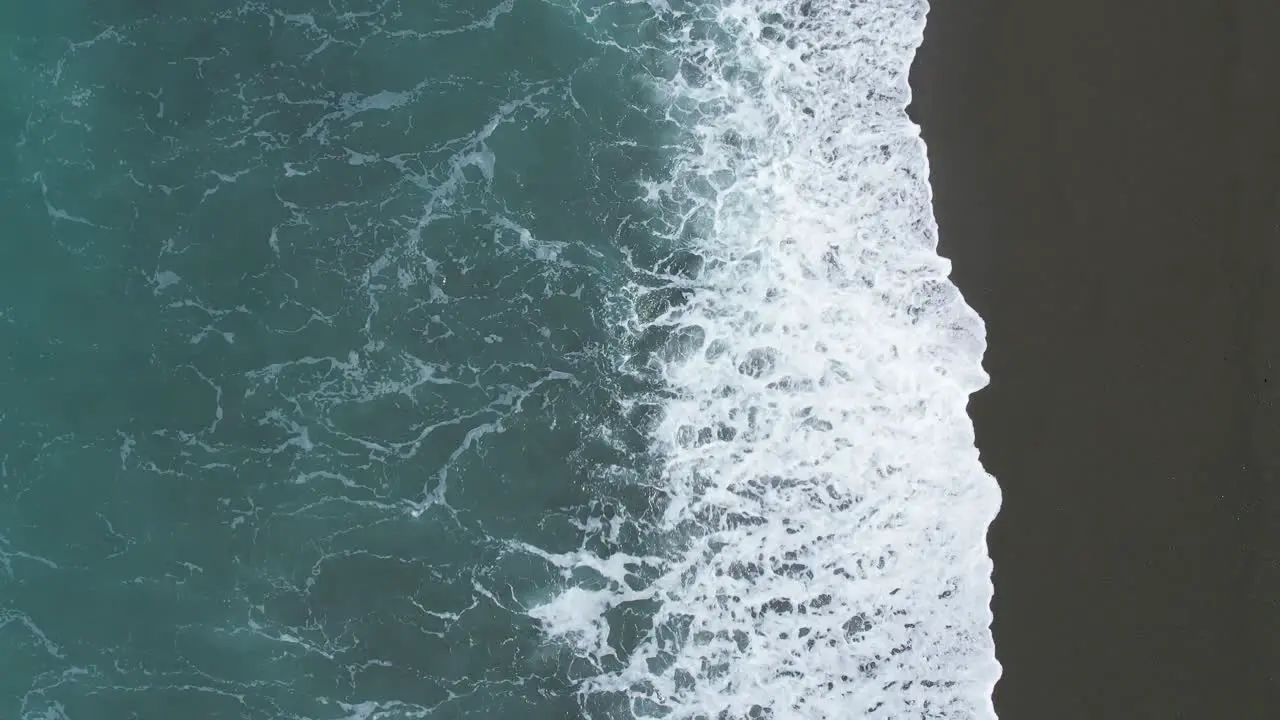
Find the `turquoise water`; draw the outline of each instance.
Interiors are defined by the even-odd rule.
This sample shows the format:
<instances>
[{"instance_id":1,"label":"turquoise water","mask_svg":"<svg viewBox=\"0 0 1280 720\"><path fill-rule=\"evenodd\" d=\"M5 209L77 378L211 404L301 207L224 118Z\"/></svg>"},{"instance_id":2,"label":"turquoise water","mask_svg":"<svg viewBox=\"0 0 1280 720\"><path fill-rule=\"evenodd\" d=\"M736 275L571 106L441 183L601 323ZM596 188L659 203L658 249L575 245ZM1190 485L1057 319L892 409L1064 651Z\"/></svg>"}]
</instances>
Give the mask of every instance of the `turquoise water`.
<instances>
[{"instance_id":1,"label":"turquoise water","mask_svg":"<svg viewBox=\"0 0 1280 720\"><path fill-rule=\"evenodd\" d=\"M937 256L923 144L906 115L906 71L924 23L920 0L834 5L761 0L685 3L570 0L168 2L59 0L0 13L0 553L0 717L24 720L537 718L987 718L997 669L989 635L990 566L982 541L999 493L978 462L964 400L983 383L984 328L946 279L949 266Z\"/></svg>"},{"instance_id":2,"label":"turquoise water","mask_svg":"<svg viewBox=\"0 0 1280 720\"><path fill-rule=\"evenodd\" d=\"M523 609L560 580L547 563L509 549L513 541L555 550L594 542L588 519L644 506L642 440L617 410L619 335L613 328L628 252L649 257L659 245L645 227L634 179L657 168L662 119L645 100L645 55L618 44L643 41L645 13L619 8L588 25L580 8L545 2L352 2L336 10L322 3L102 2L57 1L32 15L9 4L4 24L2 213L6 227L0 249L0 588L0 716L18 718L309 718L384 717L573 717L575 664L548 649Z\"/></svg>"}]
</instances>

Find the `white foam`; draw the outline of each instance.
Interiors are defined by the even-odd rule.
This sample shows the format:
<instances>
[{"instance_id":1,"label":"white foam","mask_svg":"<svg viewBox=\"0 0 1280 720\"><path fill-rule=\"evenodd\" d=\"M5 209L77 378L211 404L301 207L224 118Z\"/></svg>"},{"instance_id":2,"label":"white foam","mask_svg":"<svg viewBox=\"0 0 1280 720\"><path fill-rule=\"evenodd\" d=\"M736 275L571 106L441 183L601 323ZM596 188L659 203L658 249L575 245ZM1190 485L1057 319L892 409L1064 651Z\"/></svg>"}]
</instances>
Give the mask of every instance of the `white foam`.
<instances>
[{"instance_id":1,"label":"white foam","mask_svg":"<svg viewBox=\"0 0 1280 720\"><path fill-rule=\"evenodd\" d=\"M654 628L616 669L589 680L585 693L619 699L631 716L681 718L993 718L991 691L1000 671L989 630L992 587L984 535L999 506L999 487L980 465L966 408L968 396L988 382L981 365L986 329L947 279L950 265L938 256L923 143L906 115L908 68L922 35L926 5L922 0L869 0L837 3L725 0L709 8L659 9L674 26L681 71L662 85L671 116L686 119L690 132L668 180L651 185L649 196L671 222L671 232L706 260L696 280L678 280L688 298L655 317L635 317L635 331L672 330L655 367L671 392L654 432L668 504L659 530L670 542L659 577L640 591L615 583L619 600L643 595L659 602ZM598 620L612 603L600 593L574 590L538 614L553 636L577 635L580 649L596 658L609 652Z\"/></svg>"}]
</instances>

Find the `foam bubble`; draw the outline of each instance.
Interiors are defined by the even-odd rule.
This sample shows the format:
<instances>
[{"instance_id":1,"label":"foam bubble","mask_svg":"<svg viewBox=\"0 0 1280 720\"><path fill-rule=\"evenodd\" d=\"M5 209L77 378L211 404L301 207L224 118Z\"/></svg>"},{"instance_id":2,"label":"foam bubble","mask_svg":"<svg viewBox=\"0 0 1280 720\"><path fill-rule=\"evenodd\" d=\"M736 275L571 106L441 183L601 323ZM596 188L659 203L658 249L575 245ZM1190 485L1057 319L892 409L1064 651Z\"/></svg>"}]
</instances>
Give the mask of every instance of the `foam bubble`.
<instances>
[{"instance_id":1,"label":"foam bubble","mask_svg":"<svg viewBox=\"0 0 1280 720\"><path fill-rule=\"evenodd\" d=\"M536 612L552 635L572 626L584 653L608 653L606 629L591 622L624 596L656 600L652 626L614 669L588 680L586 694L615 697L631 716L681 718L994 718L990 692L999 674L990 632L991 567L984 535L999 506L999 487L980 465L966 408L968 396L988 382L981 365L986 329L947 278L951 266L938 256L923 141L906 115L908 67L921 38L927 6L922 0L875 0L847 3L771 0L725 0L710 7L657 8L669 21L680 71L661 83L669 114L688 130L667 179L650 185L647 195L669 221L668 236L701 257L696 277L672 277L659 303L653 288L637 289L636 335L661 338L647 361L666 386L660 418L652 429L667 506L655 532L667 543L659 575L639 590L614 582L617 598L575 589Z\"/></svg>"}]
</instances>

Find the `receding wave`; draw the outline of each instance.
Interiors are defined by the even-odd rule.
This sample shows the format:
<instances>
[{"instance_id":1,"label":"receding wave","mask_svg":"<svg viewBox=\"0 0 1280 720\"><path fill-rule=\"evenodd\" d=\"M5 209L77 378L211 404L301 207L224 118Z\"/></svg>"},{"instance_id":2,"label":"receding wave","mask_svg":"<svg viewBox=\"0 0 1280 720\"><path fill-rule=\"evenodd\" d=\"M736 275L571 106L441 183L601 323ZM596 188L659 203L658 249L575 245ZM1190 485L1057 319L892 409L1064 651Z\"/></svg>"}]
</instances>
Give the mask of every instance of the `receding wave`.
<instances>
[{"instance_id":1,"label":"receding wave","mask_svg":"<svg viewBox=\"0 0 1280 720\"><path fill-rule=\"evenodd\" d=\"M606 581L568 589L531 610L551 637L562 640L600 670L583 687L589 706L605 716L689 718L994 718L990 694L999 673L990 632L991 567L984 535L1000 504L998 486L980 465L965 403L984 384L985 327L947 278L950 264L938 256L924 144L906 114L909 64L921 39L927 5L921 0L877 0L855 3L767 0L725 0L704 7L656 5L673 61L655 96L679 127L668 174L646 184L648 200L665 221L662 235L690 258L690 270L632 287L636 310L630 324L642 373L660 381L659 412L650 427L663 513L647 529L659 548L650 557L539 553L567 570L588 569ZM626 633L610 610L623 606L648 608Z\"/></svg>"}]
</instances>

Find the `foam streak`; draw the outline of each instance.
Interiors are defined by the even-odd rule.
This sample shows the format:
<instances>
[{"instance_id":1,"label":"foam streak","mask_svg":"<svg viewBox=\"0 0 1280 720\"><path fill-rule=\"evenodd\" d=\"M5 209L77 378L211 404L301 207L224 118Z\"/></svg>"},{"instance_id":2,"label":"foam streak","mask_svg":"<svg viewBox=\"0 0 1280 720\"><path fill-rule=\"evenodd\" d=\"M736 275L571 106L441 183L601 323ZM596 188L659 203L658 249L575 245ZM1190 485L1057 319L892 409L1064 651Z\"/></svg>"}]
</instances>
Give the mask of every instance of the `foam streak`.
<instances>
[{"instance_id":1,"label":"foam streak","mask_svg":"<svg viewBox=\"0 0 1280 720\"><path fill-rule=\"evenodd\" d=\"M998 486L980 465L965 403L984 384L985 327L947 278L950 263L938 256L924 144L906 114L909 64L921 39L927 5L921 0L842 2L726 0L711 7L670 11L680 70L662 85L670 116L684 120L688 133L669 179L649 189L669 221L671 234L704 258L703 269L681 301L652 318L635 318L637 332L663 327L669 339L655 366L671 393L653 433L668 502L660 531L671 543L663 572L646 590L659 604L653 629L616 671L591 680L587 692L624 698L630 715L678 718L992 718L991 690L999 674L990 633L991 568L984 535L1000 504Z\"/></svg>"}]
</instances>

